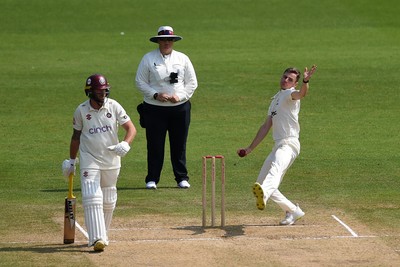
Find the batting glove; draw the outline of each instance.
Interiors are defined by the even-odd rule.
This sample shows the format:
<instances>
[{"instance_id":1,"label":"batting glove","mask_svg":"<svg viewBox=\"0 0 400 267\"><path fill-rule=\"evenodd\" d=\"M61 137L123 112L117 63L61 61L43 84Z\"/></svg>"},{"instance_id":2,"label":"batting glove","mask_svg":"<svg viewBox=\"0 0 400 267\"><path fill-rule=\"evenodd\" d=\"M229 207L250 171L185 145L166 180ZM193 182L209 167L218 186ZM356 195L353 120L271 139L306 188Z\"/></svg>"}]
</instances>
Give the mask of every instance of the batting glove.
<instances>
[{"instance_id":1,"label":"batting glove","mask_svg":"<svg viewBox=\"0 0 400 267\"><path fill-rule=\"evenodd\" d=\"M68 178L71 173L74 175L75 175L76 168L75 159L67 159L63 161L62 166L63 175Z\"/></svg>"},{"instance_id":2,"label":"batting glove","mask_svg":"<svg viewBox=\"0 0 400 267\"><path fill-rule=\"evenodd\" d=\"M123 157L129 152L130 148L129 144L125 141L123 141L114 146L109 146L108 148L110 151L114 151L118 156Z\"/></svg>"}]
</instances>

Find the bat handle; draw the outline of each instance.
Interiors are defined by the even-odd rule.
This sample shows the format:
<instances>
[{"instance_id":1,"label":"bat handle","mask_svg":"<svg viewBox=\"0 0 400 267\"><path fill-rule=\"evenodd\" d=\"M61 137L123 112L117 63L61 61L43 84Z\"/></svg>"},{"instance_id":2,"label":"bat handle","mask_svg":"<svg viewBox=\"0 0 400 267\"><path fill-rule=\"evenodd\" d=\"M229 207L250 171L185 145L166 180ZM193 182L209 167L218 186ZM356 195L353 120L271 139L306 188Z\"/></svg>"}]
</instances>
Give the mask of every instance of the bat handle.
<instances>
[{"instance_id":1,"label":"bat handle","mask_svg":"<svg viewBox=\"0 0 400 267\"><path fill-rule=\"evenodd\" d=\"M68 198L71 199L76 197L73 194L73 178L74 176L72 172L69 176L69 187Z\"/></svg>"}]
</instances>

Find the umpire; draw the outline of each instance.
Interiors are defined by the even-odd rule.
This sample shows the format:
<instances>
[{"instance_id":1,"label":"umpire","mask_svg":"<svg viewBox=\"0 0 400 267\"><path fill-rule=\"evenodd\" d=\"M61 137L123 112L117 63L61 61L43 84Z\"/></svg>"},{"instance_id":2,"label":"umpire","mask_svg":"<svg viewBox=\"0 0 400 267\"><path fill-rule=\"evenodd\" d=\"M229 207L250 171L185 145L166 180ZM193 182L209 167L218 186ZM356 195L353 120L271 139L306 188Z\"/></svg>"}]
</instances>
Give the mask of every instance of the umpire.
<instances>
[{"instance_id":1,"label":"umpire","mask_svg":"<svg viewBox=\"0 0 400 267\"><path fill-rule=\"evenodd\" d=\"M179 188L190 188L188 173L186 165L186 144L190 122L191 103L189 101L198 85L196 75L192 64L188 56L180 52L173 50L174 42L181 40L182 37L174 34L173 28L169 26L161 26L158 30L157 35L150 38L150 41L158 44L158 48L144 55L138 67L135 81L137 87L144 96L143 111L141 115L146 130L147 148L147 164L148 172L145 180L147 189L156 189L159 182L164 160L164 150L167 131L170 144L170 156L176 183Z\"/></svg>"}]
</instances>

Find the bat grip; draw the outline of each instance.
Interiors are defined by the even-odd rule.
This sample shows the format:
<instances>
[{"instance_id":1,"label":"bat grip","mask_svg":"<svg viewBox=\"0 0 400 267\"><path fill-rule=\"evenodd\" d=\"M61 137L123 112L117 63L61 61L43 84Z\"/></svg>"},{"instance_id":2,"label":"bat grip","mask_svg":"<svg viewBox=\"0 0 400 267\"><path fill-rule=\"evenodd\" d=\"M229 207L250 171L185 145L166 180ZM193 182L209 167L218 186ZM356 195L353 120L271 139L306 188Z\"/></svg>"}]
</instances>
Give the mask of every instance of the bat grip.
<instances>
[{"instance_id":1,"label":"bat grip","mask_svg":"<svg viewBox=\"0 0 400 267\"><path fill-rule=\"evenodd\" d=\"M73 194L73 178L74 176L72 172L69 176L69 185L68 198L71 199L76 197Z\"/></svg>"}]
</instances>

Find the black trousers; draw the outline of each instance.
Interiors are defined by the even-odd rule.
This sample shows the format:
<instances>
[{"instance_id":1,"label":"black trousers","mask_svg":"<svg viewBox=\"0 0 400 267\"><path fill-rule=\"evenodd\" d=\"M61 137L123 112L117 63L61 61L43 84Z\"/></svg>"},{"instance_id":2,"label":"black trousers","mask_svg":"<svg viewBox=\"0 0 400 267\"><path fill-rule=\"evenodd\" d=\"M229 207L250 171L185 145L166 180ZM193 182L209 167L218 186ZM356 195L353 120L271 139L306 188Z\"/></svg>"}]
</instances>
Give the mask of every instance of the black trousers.
<instances>
[{"instance_id":1,"label":"black trousers","mask_svg":"<svg viewBox=\"0 0 400 267\"><path fill-rule=\"evenodd\" d=\"M178 183L184 180L189 180L186 164L186 144L187 140L191 114L191 103L188 101L180 105L171 107L163 107L144 103L145 122L146 126L147 150L147 162L148 172L145 180L146 182L153 181L157 184L159 182L164 160L166 134L168 134L170 145L170 158L176 182Z\"/></svg>"}]
</instances>

